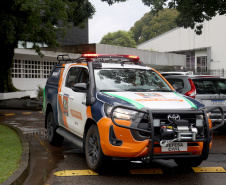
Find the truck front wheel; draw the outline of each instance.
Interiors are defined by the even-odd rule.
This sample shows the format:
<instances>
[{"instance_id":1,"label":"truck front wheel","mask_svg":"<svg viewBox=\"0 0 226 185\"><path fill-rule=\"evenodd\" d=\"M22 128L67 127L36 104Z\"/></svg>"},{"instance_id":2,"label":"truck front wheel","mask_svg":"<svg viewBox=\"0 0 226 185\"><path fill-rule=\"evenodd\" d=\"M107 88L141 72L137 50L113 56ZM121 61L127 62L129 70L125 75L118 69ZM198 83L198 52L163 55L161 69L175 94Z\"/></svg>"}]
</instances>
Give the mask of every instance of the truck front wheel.
<instances>
[{"instance_id":1,"label":"truck front wheel","mask_svg":"<svg viewBox=\"0 0 226 185\"><path fill-rule=\"evenodd\" d=\"M56 132L57 127L56 126L53 112L51 110L47 116L47 133L49 141L50 144L56 146L60 146L63 142L64 138Z\"/></svg>"},{"instance_id":2,"label":"truck front wheel","mask_svg":"<svg viewBox=\"0 0 226 185\"><path fill-rule=\"evenodd\" d=\"M92 125L88 130L86 137L85 144L85 150L86 160L89 168L94 171L98 172L102 166L103 164L104 157L105 157L102 151L100 143L99 131L98 130L97 125Z\"/></svg>"}]
</instances>

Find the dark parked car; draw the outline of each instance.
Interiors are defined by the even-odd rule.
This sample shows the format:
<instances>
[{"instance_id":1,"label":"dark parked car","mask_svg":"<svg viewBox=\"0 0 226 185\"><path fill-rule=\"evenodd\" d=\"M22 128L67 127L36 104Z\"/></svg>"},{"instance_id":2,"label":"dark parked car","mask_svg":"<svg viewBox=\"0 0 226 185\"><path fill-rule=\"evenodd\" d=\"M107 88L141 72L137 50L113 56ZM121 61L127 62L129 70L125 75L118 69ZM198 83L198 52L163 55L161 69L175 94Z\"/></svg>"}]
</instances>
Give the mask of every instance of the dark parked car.
<instances>
[{"instance_id":1,"label":"dark parked car","mask_svg":"<svg viewBox=\"0 0 226 185\"><path fill-rule=\"evenodd\" d=\"M213 108L211 107L220 106L226 113L226 78L224 78L213 76L205 76L185 75L168 75L170 76L165 76L165 77L172 86L180 93L195 99L199 101L205 105L206 109ZM220 115L217 111L215 113L210 115L211 120L217 121ZM225 123L226 121L226 116L225 118Z\"/></svg>"}]
</instances>

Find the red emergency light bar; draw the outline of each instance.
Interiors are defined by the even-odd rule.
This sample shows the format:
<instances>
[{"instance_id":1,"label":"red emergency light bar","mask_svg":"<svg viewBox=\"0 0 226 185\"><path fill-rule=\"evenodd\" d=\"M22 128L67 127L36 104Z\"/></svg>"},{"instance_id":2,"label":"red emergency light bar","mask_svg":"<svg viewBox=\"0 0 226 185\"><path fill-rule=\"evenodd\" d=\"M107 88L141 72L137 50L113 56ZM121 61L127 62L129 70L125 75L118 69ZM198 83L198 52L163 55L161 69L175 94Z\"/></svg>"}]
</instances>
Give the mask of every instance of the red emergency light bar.
<instances>
[{"instance_id":1,"label":"red emergency light bar","mask_svg":"<svg viewBox=\"0 0 226 185\"><path fill-rule=\"evenodd\" d=\"M109 54L84 54L83 53L82 58L125 58L130 59L139 60L139 57L138 56L128 55L121 55L111 54L113 55Z\"/></svg>"}]
</instances>

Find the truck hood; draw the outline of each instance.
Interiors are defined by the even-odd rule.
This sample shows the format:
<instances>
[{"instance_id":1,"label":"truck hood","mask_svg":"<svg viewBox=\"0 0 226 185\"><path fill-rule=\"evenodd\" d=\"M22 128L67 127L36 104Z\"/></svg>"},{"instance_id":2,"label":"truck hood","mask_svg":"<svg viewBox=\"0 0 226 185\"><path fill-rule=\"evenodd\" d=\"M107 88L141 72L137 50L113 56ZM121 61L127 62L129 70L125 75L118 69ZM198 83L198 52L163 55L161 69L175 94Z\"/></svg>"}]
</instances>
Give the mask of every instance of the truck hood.
<instances>
[{"instance_id":1,"label":"truck hood","mask_svg":"<svg viewBox=\"0 0 226 185\"><path fill-rule=\"evenodd\" d=\"M118 104L128 106L134 106L139 109L146 107L152 109L190 109L194 108L198 109L197 105L195 100L190 101L190 100L186 98L182 95L174 92L101 92L97 97L103 101L110 104L114 105Z\"/></svg>"}]
</instances>

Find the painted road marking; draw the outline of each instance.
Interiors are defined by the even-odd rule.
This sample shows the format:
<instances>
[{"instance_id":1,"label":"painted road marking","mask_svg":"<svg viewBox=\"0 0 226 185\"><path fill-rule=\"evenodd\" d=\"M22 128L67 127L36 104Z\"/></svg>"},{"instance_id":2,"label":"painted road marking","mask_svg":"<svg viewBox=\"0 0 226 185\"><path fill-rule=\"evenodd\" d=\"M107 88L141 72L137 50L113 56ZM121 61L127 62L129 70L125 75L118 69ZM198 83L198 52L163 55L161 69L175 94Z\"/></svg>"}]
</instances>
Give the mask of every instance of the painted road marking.
<instances>
[{"instance_id":1,"label":"painted road marking","mask_svg":"<svg viewBox=\"0 0 226 185\"><path fill-rule=\"evenodd\" d=\"M59 171L54 173L55 176L84 176L93 175L97 175L99 174L91 170L66 170L64 171Z\"/></svg>"},{"instance_id":2,"label":"painted road marking","mask_svg":"<svg viewBox=\"0 0 226 185\"><path fill-rule=\"evenodd\" d=\"M11 113L7 113L9 114L3 114L6 116L12 116L16 114Z\"/></svg>"},{"instance_id":3,"label":"painted road marking","mask_svg":"<svg viewBox=\"0 0 226 185\"><path fill-rule=\"evenodd\" d=\"M32 112L24 112L21 114L32 114Z\"/></svg>"},{"instance_id":4,"label":"painted road marking","mask_svg":"<svg viewBox=\"0 0 226 185\"><path fill-rule=\"evenodd\" d=\"M55 176L63 177L64 176L88 176L97 175L99 174L91 170L65 170L63 171L59 171L54 173ZM193 172L198 173L226 173L226 170L222 167L193 167L192 166ZM133 175L140 175L157 174L164 174L162 170L163 169L157 168L154 168L150 169L130 169L130 174Z\"/></svg>"},{"instance_id":5,"label":"painted road marking","mask_svg":"<svg viewBox=\"0 0 226 185\"><path fill-rule=\"evenodd\" d=\"M226 173L226 170L222 167L193 167L191 168L195 171L193 172L200 173L209 173L207 172L212 173Z\"/></svg>"},{"instance_id":6,"label":"painted road marking","mask_svg":"<svg viewBox=\"0 0 226 185\"><path fill-rule=\"evenodd\" d=\"M163 174L162 170L158 168L154 169L130 169L130 173L133 174Z\"/></svg>"},{"instance_id":7,"label":"painted road marking","mask_svg":"<svg viewBox=\"0 0 226 185\"><path fill-rule=\"evenodd\" d=\"M38 113L43 114L43 112L42 111L39 111L35 112L29 112L15 113L17 114L13 113L0 114L0 116L12 116L24 114L25 115L34 114Z\"/></svg>"}]
</instances>

